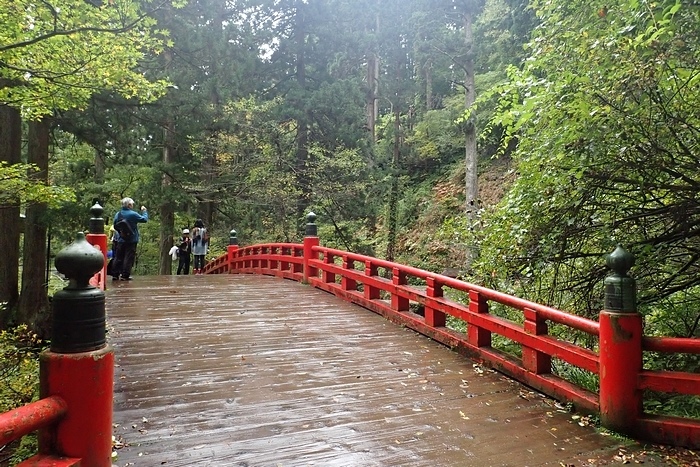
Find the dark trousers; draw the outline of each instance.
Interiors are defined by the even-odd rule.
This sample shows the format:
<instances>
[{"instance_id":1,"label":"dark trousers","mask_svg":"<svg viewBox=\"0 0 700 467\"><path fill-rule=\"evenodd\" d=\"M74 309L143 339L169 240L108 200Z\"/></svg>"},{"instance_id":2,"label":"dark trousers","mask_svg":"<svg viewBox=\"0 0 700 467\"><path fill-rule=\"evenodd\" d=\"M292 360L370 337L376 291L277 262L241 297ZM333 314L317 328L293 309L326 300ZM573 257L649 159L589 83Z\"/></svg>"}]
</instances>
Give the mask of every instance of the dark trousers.
<instances>
[{"instance_id":1,"label":"dark trousers","mask_svg":"<svg viewBox=\"0 0 700 467\"><path fill-rule=\"evenodd\" d=\"M194 255L194 269L197 270L201 270L205 265L205 255Z\"/></svg>"},{"instance_id":2,"label":"dark trousers","mask_svg":"<svg viewBox=\"0 0 700 467\"><path fill-rule=\"evenodd\" d=\"M185 254L181 252L179 256L179 260L177 272L177 275L182 275L180 274L188 275L190 266L191 254Z\"/></svg>"},{"instance_id":3,"label":"dark trousers","mask_svg":"<svg viewBox=\"0 0 700 467\"><path fill-rule=\"evenodd\" d=\"M132 268L135 260L136 250L137 243L123 243L119 242L116 250L115 261L112 271L112 277L118 278L121 274L121 277L126 278L130 277Z\"/></svg>"}]
</instances>

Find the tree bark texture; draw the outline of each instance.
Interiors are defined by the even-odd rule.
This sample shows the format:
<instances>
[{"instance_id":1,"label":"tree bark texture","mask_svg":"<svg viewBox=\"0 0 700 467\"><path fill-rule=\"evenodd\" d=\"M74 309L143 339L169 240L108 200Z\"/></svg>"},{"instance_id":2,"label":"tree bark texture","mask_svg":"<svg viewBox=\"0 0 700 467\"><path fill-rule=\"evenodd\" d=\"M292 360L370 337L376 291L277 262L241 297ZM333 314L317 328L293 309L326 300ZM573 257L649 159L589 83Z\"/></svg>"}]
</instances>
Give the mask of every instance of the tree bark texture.
<instances>
[{"instance_id":1,"label":"tree bark texture","mask_svg":"<svg viewBox=\"0 0 700 467\"><path fill-rule=\"evenodd\" d=\"M378 118L379 110L378 100L379 88L380 58L377 52L378 45L375 43L367 55L367 71L366 75L367 87L367 100L366 104L367 126L371 136L372 143L376 143L376 123ZM378 35L380 25L378 12L375 16L374 32L375 36Z\"/></svg>"},{"instance_id":2,"label":"tree bark texture","mask_svg":"<svg viewBox=\"0 0 700 467\"><path fill-rule=\"evenodd\" d=\"M465 154L466 176L465 183L466 187L466 206L465 210L470 223L474 223L479 207L477 163L478 159L477 149L476 132L473 115L467 123L465 131ZM464 64L465 74L465 108L469 108L474 104L476 96L475 89L474 59L473 52L473 39L472 16L468 11L464 16L465 48L467 52L466 59Z\"/></svg>"},{"instance_id":3,"label":"tree bark texture","mask_svg":"<svg viewBox=\"0 0 700 467\"><path fill-rule=\"evenodd\" d=\"M371 141L376 143L376 122L378 115L377 95L378 91L377 86L378 82L379 60L378 56L374 53L370 52L367 58L367 71L366 75L367 85L367 100L366 104L367 128L371 136Z\"/></svg>"},{"instance_id":4,"label":"tree bark texture","mask_svg":"<svg viewBox=\"0 0 700 467\"><path fill-rule=\"evenodd\" d=\"M295 173L296 183L299 190L296 209L297 225L298 231L303 232L306 211L308 207L311 192L310 179L308 171L309 156L308 147L308 128L307 113L302 102L300 105L300 115L298 119L296 142ZM296 36L297 55L296 56L296 77L299 88L303 94L306 89L306 65L305 61L306 45L306 28L303 5L300 5L297 11Z\"/></svg>"},{"instance_id":5,"label":"tree bark texture","mask_svg":"<svg viewBox=\"0 0 700 467\"><path fill-rule=\"evenodd\" d=\"M400 131L400 112L397 105L395 110L394 131L394 142L392 164L392 176L391 189L388 206L388 228L386 258L387 261L394 261L397 233L398 212L399 192L399 175L401 142Z\"/></svg>"},{"instance_id":6,"label":"tree bark texture","mask_svg":"<svg viewBox=\"0 0 700 467\"><path fill-rule=\"evenodd\" d=\"M0 203L0 224L4 232L0 236L0 250L4 259L0 262L0 304L7 304L4 308L0 309L0 330L5 328L10 318L9 311L16 305L19 295L19 245L21 228L20 215L19 199L14 202ZM0 160L9 164L18 164L21 160L21 118L18 110L4 105L0 105Z\"/></svg>"},{"instance_id":7,"label":"tree bark texture","mask_svg":"<svg viewBox=\"0 0 700 467\"><path fill-rule=\"evenodd\" d=\"M175 228L174 217L174 213L175 209L173 200L169 196L173 182L172 178L167 169L175 158L175 123L171 117L166 117L163 123L163 148L162 159L163 165L166 169L163 173L161 183L163 196L159 208L160 219L159 246L159 275L172 275L172 256L168 254L170 249L174 243L173 234ZM165 48L163 53L164 63L164 69L167 71L171 69L174 56L172 48Z\"/></svg>"},{"instance_id":8,"label":"tree bark texture","mask_svg":"<svg viewBox=\"0 0 700 467\"><path fill-rule=\"evenodd\" d=\"M434 103L433 102L433 67L432 60L429 60L425 65L424 71L425 81L425 102L427 111L433 110Z\"/></svg>"},{"instance_id":9,"label":"tree bark texture","mask_svg":"<svg viewBox=\"0 0 700 467\"><path fill-rule=\"evenodd\" d=\"M95 157L94 161L95 171L94 182L99 186L104 183L106 168L105 160L105 156L104 152L96 148L94 151ZM103 203L104 203L104 200L99 200Z\"/></svg>"},{"instance_id":10,"label":"tree bark texture","mask_svg":"<svg viewBox=\"0 0 700 467\"><path fill-rule=\"evenodd\" d=\"M213 34L207 35L210 57L210 65L212 72L210 87L210 100L214 111L215 119L219 120L221 116L221 93L219 88L220 64L218 41L225 37L224 30L224 19L226 15L226 6L224 2L215 2L211 28ZM203 161L202 180L203 187L213 187L216 176L217 160L216 154L219 129L214 127L209 136L211 143ZM197 217L202 219L209 229L212 225L215 211L217 207L214 191L209 192L205 190L204 199L199 200L197 208Z\"/></svg>"},{"instance_id":11,"label":"tree bark texture","mask_svg":"<svg viewBox=\"0 0 700 467\"><path fill-rule=\"evenodd\" d=\"M42 338L48 338L50 331L50 314L47 290L46 274L47 266L47 253L46 249L48 224L47 215L47 207L43 202L27 206L24 242L22 280L22 285L17 312L17 322L27 325ZM27 154L28 162L33 164L37 167L30 172L29 177L39 182L48 183L48 169L50 125L49 118L38 121L30 121L28 127L28 150Z\"/></svg>"},{"instance_id":12,"label":"tree bark texture","mask_svg":"<svg viewBox=\"0 0 700 467\"><path fill-rule=\"evenodd\" d=\"M477 138L474 117L472 115L466 123L465 138L465 213L469 225L473 230L476 226L478 213L480 207L478 180L478 165ZM470 108L474 103L476 98L475 85L473 27L473 13L466 11L464 17L464 31L466 56L464 65L465 75L465 109ZM467 245L465 253L465 263L464 267L468 270L478 254L474 245Z\"/></svg>"},{"instance_id":13,"label":"tree bark texture","mask_svg":"<svg viewBox=\"0 0 700 467\"><path fill-rule=\"evenodd\" d=\"M172 275L172 258L169 251L173 244L173 232L175 228L174 213L174 202L164 195L163 201L159 207L160 220L159 247L159 275ZM162 160L165 167L168 167L174 160L174 151L175 153L174 141L175 123L169 119L164 124L164 139ZM163 175L162 180L162 189L163 193L170 193L173 180L166 170Z\"/></svg>"}]
</instances>

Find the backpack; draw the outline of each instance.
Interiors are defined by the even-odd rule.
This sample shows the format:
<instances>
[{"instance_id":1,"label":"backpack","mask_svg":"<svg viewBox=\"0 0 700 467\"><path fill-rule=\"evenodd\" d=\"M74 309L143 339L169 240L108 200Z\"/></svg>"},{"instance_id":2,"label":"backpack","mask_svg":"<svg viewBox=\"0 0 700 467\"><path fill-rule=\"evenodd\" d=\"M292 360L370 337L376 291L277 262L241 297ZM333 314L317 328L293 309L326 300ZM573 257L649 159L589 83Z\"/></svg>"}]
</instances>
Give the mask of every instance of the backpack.
<instances>
[{"instance_id":1,"label":"backpack","mask_svg":"<svg viewBox=\"0 0 700 467\"><path fill-rule=\"evenodd\" d=\"M130 240L134 234L133 230L131 226L123 216L120 211L118 219L114 226L117 231L122 239L126 241Z\"/></svg>"}]
</instances>

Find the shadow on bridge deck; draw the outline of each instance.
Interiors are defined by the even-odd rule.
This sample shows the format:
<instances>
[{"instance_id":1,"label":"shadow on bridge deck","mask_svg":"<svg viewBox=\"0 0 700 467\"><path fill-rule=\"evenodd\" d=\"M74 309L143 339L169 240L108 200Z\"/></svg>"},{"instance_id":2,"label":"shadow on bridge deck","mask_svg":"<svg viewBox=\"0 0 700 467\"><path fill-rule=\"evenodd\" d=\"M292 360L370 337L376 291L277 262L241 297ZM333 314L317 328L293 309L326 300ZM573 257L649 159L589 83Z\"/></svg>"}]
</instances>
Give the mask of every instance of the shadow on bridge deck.
<instances>
[{"instance_id":1,"label":"shadow on bridge deck","mask_svg":"<svg viewBox=\"0 0 700 467\"><path fill-rule=\"evenodd\" d=\"M602 465L587 459L613 459L621 442L595 433L591 427L582 427L550 400L494 372L484 369L422 336L385 321L382 317L303 284L269 277L232 275L138 277L132 282L116 282L107 292L109 339L116 353L114 422L116 438L125 443L115 463L119 466L481 466Z\"/></svg>"}]
</instances>

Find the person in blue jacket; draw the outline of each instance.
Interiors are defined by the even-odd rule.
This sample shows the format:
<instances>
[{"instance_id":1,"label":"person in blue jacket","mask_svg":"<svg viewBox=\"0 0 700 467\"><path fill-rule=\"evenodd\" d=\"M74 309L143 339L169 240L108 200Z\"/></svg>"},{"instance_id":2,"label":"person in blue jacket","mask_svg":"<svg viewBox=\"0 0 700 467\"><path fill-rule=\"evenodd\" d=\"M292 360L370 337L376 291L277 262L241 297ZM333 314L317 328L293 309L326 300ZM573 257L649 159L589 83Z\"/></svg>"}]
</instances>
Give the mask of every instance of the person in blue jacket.
<instances>
[{"instance_id":1,"label":"person in blue jacket","mask_svg":"<svg viewBox=\"0 0 700 467\"><path fill-rule=\"evenodd\" d=\"M127 281L131 280L131 272L135 259L136 249L139 239L138 223L147 223L148 219L148 213L145 206L140 206L141 213L134 211L134 200L128 197L121 200L121 209L115 215L113 224L118 231L120 226L118 224L121 220L125 220L128 225L130 231L127 235L122 231L117 237L117 247L112 272L112 279Z\"/></svg>"}]
</instances>

